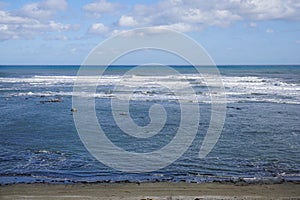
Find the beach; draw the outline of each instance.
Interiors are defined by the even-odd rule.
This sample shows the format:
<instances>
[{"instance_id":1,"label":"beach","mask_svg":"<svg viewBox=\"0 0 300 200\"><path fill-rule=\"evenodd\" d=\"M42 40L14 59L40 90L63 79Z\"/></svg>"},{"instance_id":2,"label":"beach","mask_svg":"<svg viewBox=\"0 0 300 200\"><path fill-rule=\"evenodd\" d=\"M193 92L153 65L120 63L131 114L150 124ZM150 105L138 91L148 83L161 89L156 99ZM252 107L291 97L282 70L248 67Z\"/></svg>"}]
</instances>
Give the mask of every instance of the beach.
<instances>
[{"instance_id":1,"label":"beach","mask_svg":"<svg viewBox=\"0 0 300 200\"><path fill-rule=\"evenodd\" d=\"M300 199L300 56L300 0L264 0L225 0L213 1L157 0L134 1L104 0L73 1L67 0L26 0L18 1L0 0L0 108L0 199L33 199L169 200L230 199Z\"/></svg>"},{"instance_id":2,"label":"beach","mask_svg":"<svg viewBox=\"0 0 300 200\"><path fill-rule=\"evenodd\" d=\"M1 199L106 199L114 200L118 199L129 200L154 199L152 200L164 199L168 200L175 199L190 200L199 199L300 199L300 185L293 183L271 184L246 184L220 183L207 183L203 184L191 183L174 183L162 182L160 183L111 183L83 184L71 184L67 185L63 184L18 184L2 186L0 188Z\"/></svg>"}]
</instances>

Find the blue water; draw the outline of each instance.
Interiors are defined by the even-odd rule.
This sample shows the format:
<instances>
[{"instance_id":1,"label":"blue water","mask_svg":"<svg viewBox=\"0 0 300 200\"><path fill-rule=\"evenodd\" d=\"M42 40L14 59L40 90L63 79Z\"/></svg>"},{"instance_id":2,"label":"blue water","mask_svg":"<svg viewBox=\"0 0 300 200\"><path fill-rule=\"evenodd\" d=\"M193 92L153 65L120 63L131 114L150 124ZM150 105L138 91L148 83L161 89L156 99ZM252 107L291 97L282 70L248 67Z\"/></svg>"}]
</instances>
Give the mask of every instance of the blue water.
<instances>
[{"instance_id":1,"label":"blue water","mask_svg":"<svg viewBox=\"0 0 300 200\"><path fill-rule=\"evenodd\" d=\"M231 181L273 182L290 181L300 181L300 66L222 66L218 67L222 75L227 97L227 108L226 121L220 139L208 156L203 159L197 158L200 146L209 124L211 107L209 93L204 82L191 66L179 66L173 67L182 75L174 76L160 77L160 81L174 82L180 86L182 79L187 79L193 87L197 95L201 113L198 134L187 152L172 164L155 172L139 173L126 173L115 170L97 161L85 148L79 137L74 124L72 109L72 95L92 97L88 94L76 94L72 93L78 66L0 66L0 184L49 182L54 183L99 182L116 182L121 181L140 182L155 181L192 182ZM111 141L125 150L139 153L153 151L169 143L175 135L180 122L180 106L170 91L152 84L146 85L150 81L158 81L157 77L128 77L124 84L125 89L133 85L145 85L135 92L130 103L130 115L137 124L141 126L147 125L150 121L148 114L150 106L154 103L158 103L164 106L168 114L167 121L162 131L156 138L135 140L122 132L116 124L112 115L110 106L111 100L119 95L128 95L126 90L122 91L113 91L114 85L122 78L123 74L134 66L113 66L108 69L99 84L95 98L97 116L100 124L107 136ZM189 96L183 96L183 100L189 102ZM47 102L56 98L61 102Z\"/></svg>"}]
</instances>

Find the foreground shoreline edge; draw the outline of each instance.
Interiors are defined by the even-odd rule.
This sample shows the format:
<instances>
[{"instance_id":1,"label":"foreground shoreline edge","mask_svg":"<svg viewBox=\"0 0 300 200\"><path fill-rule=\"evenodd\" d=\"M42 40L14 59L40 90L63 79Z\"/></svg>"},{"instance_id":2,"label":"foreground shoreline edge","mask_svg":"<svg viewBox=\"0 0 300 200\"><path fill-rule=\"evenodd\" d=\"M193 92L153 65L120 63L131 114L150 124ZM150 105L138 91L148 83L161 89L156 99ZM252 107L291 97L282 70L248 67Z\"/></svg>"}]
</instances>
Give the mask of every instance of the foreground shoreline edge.
<instances>
[{"instance_id":1,"label":"foreground shoreline edge","mask_svg":"<svg viewBox=\"0 0 300 200\"><path fill-rule=\"evenodd\" d=\"M175 197L178 199L213 198L215 199L224 198L268 199L271 198L300 198L300 184L296 183L266 184L244 184L222 183L204 183L200 184L194 183L177 183L162 182L158 183L107 183L85 184L80 183L76 184L44 184L40 183L32 184L17 184L0 186L0 195L1 199L84 199L163 199L171 199Z\"/></svg>"}]
</instances>

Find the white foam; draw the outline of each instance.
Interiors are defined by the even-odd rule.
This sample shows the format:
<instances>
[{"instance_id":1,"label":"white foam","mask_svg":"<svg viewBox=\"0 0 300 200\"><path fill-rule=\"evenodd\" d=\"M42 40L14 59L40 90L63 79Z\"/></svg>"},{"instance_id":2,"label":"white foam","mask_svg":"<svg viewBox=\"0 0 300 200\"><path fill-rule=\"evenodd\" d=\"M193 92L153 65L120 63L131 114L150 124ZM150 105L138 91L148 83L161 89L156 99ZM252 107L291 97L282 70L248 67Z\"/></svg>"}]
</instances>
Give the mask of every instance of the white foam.
<instances>
[{"instance_id":1,"label":"white foam","mask_svg":"<svg viewBox=\"0 0 300 200\"><path fill-rule=\"evenodd\" d=\"M184 100L188 102L192 98L188 94L177 97L173 95L167 88L175 88L184 91L187 86L187 81L192 86L196 87L197 97L200 102L210 102L210 96L219 94L210 94L205 85L205 80L199 74L183 74L179 75L157 76L148 76L128 75L124 76L112 75L104 75L100 77L94 76L87 77L65 76L37 76L21 78L0 78L0 83L15 83L21 85L13 85L14 89L22 90L19 93L13 92L9 93L14 96L52 96L56 95L65 96L70 96L74 95L99 98L121 98L129 94L132 100L168 100L172 101L178 99ZM226 93L228 102L264 102L285 103L300 104L300 84L290 83L274 78L266 78L251 76L238 77L234 76L223 76L222 78ZM87 93L75 94L72 92L66 92L62 91L56 92L52 91L54 87L65 87L71 90L76 80L86 87L96 84L101 88L101 86L113 86L118 85L118 91L113 90L107 93L85 94ZM49 88L48 91L42 92L27 91L22 92L23 88L42 87ZM132 95L132 88L135 88L135 93ZM0 90L7 90L7 87Z\"/></svg>"}]
</instances>

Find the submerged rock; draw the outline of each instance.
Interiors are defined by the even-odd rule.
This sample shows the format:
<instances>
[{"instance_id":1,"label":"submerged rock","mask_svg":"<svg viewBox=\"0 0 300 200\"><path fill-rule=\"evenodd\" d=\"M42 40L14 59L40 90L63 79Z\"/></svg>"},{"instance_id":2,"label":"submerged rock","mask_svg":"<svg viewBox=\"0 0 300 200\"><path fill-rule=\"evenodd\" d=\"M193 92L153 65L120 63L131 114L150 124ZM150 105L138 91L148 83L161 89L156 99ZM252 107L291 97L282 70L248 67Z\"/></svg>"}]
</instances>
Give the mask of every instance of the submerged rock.
<instances>
[{"instance_id":1,"label":"submerged rock","mask_svg":"<svg viewBox=\"0 0 300 200\"><path fill-rule=\"evenodd\" d=\"M228 106L227 107L227 108L236 109L237 110L241 110L241 108L240 107Z\"/></svg>"},{"instance_id":2,"label":"submerged rock","mask_svg":"<svg viewBox=\"0 0 300 200\"><path fill-rule=\"evenodd\" d=\"M52 99L48 100L40 101L42 103L55 102L62 102L62 99L55 98L57 99Z\"/></svg>"}]
</instances>

